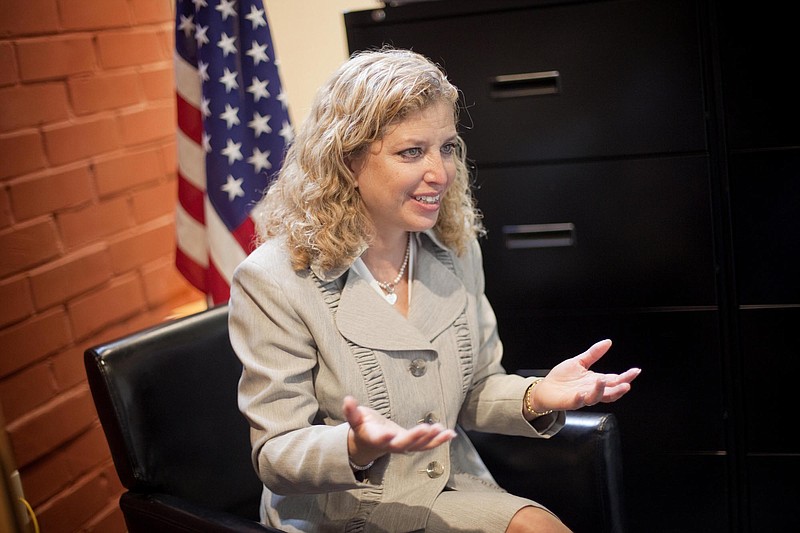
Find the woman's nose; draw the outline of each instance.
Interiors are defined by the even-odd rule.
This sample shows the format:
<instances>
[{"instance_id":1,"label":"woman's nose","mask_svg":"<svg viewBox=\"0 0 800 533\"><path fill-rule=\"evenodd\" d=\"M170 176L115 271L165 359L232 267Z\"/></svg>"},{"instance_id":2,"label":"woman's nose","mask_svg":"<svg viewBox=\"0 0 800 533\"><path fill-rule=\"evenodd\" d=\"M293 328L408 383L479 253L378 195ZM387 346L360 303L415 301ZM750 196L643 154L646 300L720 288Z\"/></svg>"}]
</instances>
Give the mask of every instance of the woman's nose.
<instances>
[{"instance_id":1,"label":"woman's nose","mask_svg":"<svg viewBox=\"0 0 800 533\"><path fill-rule=\"evenodd\" d=\"M425 175L426 181L434 183L446 183L448 178L448 172L447 163L441 154L431 155Z\"/></svg>"}]
</instances>

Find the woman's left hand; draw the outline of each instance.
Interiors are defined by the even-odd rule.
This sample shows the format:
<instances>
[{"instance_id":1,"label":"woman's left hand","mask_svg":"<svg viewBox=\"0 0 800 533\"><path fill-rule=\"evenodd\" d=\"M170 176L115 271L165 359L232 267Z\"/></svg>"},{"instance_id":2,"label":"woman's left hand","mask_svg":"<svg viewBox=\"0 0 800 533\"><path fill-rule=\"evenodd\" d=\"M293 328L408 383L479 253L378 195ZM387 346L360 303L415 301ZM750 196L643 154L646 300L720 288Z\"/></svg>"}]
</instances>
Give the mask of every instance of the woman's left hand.
<instances>
[{"instance_id":1,"label":"woman's left hand","mask_svg":"<svg viewBox=\"0 0 800 533\"><path fill-rule=\"evenodd\" d=\"M631 389L631 383L642 371L638 368L632 368L621 374L607 374L591 371L590 367L602 357L611 347L611 340L604 340L596 343L583 353L561 362L553 368L542 381L537 384L533 391L533 406L536 411L541 412L548 410L573 410L603 402L608 403L616 401Z\"/></svg>"}]
</instances>

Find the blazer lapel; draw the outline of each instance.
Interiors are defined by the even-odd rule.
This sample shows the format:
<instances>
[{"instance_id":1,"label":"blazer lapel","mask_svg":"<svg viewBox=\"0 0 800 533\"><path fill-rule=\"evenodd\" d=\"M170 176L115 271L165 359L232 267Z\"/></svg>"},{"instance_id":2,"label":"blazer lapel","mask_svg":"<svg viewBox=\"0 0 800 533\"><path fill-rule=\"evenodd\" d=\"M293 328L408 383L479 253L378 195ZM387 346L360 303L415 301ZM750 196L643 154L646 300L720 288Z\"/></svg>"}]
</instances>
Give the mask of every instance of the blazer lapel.
<instances>
[{"instance_id":1,"label":"blazer lapel","mask_svg":"<svg viewBox=\"0 0 800 533\"><path fill-rule=\"evenodd\" d=\"M368 282L351 269L342 292L336 316L337 327L343 336L357 345L373 349L388 350L429 350L433 348L417 328L416 328L391 306L370 286Z\"/></svg>"},{"instance_id":2,"label":"blazer lapel","mask_svg":"<svg viewBox=\"0 0 800 533\"><path fill-rule=\"evenodd\" d=\"M424 246L419 246L413 281L412 298L408 319L429 341L433 340L453 323L461 312L465 309L467 302L466 290L461 280L430 251Z\"/></svg>"},{"instance_id":3,"label":"blazer lapel","mask_svg":"<svg viewBox=\"0 0 800 533\"><path fill-rule=\"evenodd\" d=\"M351 269L342 292L336 316L337 327L343 336L355 344L373 349L390 350L433 350L431 342L454 321L466 306L466 291L460 280L428 250L423 246L419 246L414 272L411 307L407 319L385 302L366 280Z\"/></svg>"}]
</instances>

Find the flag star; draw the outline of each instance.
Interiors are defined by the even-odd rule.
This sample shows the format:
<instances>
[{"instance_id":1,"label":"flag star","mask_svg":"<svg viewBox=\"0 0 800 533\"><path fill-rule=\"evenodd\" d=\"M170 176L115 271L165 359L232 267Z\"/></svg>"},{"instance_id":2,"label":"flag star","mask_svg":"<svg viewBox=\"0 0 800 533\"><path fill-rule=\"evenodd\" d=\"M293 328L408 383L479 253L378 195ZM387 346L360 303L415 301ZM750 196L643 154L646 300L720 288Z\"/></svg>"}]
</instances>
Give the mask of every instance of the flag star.
<instances>
[{"instance_id":1,"label":"flag star","mask_svg":"<svg viewBox=\"0 0 800 533\"><path fill-rule=\"evenodd\" d=\"M201 145L203 149L206 153L210 153L211 151L211 145L210 143L211 135L206 132L202 133Z\"/></svg>"},{"instance_id":2,"label":"flag star","mask_svg":"<svg viewBox=\"0 0 800 533\"><path fill-rule=\"evenodd\" d=\"M262 98L269 98L270 94L266 87L270 80L259 80L254 76L252 79L252 84L247 88L247 92L253 94L255 102L258 102Z\"/></svg>"},{"instance_id":3,"label":"flag star","mask_svg":"<svg viewBox=\"0 0 800 533\"><path fill-rule=\"evenodd\" d=\"M221 115L220 113L220 118L227 123L227 129L231 129L235 125L240 125L240 120L238 116L239 107L234 108L229 104L225 103L225 110Z\"/></svg>"},{"instance_id":4,"label":"flag star","mask_svg":"<svg viewBox=\"0 0 800 533\"><path fill-rule=\"evenodd\" d=\"M256 41L252 41L251 48L245 54L253 58L255 66L262 62L268 62L269 60L266 52L267 46L266 44L261 45Z\"/></svg>"},{"instance_id":5,"label":"flag star","mask_svg":"<svg viewBox=\"0 0 800 533\"><path fill-rule=\"evenodd\" d=\"M209 79L208 71L209 63L199 60L198 63L198 73L203 81L208 81Z\"/></svg>"},{"instance_id":6,"label":"flag star","mask_svg":"<svg viewBox=\"0 0 800 533\"><path fill-rule=\"evenodd\" d=\"M247 124L250 128L254 130L255 137L259 138L262 133L268 134L272 132L272 129L267 122L271 119L271 115L261 116L259 112L254 112L253 119Z\"/></svg>"},{"instance_id":7,"label":"flag star","mask_svg":"<svg viewBox=\"0 0 800 533\"><path fill-rule=\"evenodd\" d=\"M223 21L227 20L228 16L233 16L234 18L237 14L234 6L235 0L221 0L220 4L214 8L222 14L222 19Z\"/></svg>"},{"instance_id":8,"label":"flag star","mask_svg":"<svg viewBox=\"0 0 800 533\"><path fill-rule=\"evenodd\" d=\"M228 158L228 164L231 165L236 161L239 161L243 159L243 157L240 150L242 143L237 143L233 142L233 140L229 138L226 143L226 147L219 152Z\"/></svg>"},{"instance_id":9,"label":"flag star","mask_svg":"<svg viewBox=\"0 0 800 533\"><path fill-rule=\"evenodd\" d=\"M209 27L207 26L198 25L196 28L195 37L196 42L198 47L202 47L204 44L208 44L209 40L207 34Z\"/></svg>"},{"instance_id":10,"label":"flag star","mask_svg":"<svg viewBox=\"0 0 800 533\"><path fill-rule=\"evenodd\" d=\"M254 147L253 151L252 156L247 159L247 162L253 165L256 173L260 172L262 170L267 169L271 169L272 166L268 159L272 151L268 150L262 153L258 147Z\"/></svg>"},{"instance_id":11,"label":"flag star","mask_svg":"<svg viewBox=\"0 0 800 533\"><path fill-rule=\"evenodd\" d=\"M245 194L242 188L243 178L234 179L232 175L228 175L227 180L225 184L221 186L221 190L228 194L228 199L231 203L236 197L244 197Z\"/></svg>"},{"instance_id":12,"label":"flag star","mask_svg":"<svg viewBox=\"0 0 800 533\"><path fill-rule=\"evenodd\" d=\"M249 14L244 17L248 20L251 21L253 30L261 26L267 26L266 20L264 14L264 10L258 9L255 5L251 5Z\"/></svg>"},{"instance_id":13,"label":"flag star","mask_svg":"<svg viewBox=\"0 0 800 533\"><path fill-rule=\"evenodd\" d=\"M284 110L287 108L287 99L285 94L282 89L281 90L276 98L281 104Z\"/></svg>"},{"instance_id":14,"label":"flag star","mask_svg":"<svg viewBox=\"0 0 800 533\"><path fill-rule=\"evenodd\" d=\"M207 5L206 0L191 0L195 7L196 11L200 9L202 7L207 7Z\"/></svg>"},{"instance_id":15,"label":"flag star","mask_svg":"<svg viewBox=\"0 0 800 533\"><path fill-rule=\"evenodd\" d=\"M236 54L237 50L235 45L235 41L236 37L235 35L229 37L224 31L221 37L217 44L223 52L223 56L226 57L230 54Z\"/></svg>"},{"instance_id":16,"label":"flag star","mask_svg":"<svg viewBox=\"0 0 800 533\"><path fill-rule=\"evenodd\" d=\"M178 30L183 31L186 38L189 38L195 29L195 25L193 21L193 15L188 16L180 15L180 22L178 26Z\"/></svg>"},{"instance_id":17,"label":"flag star","mask_svg":"<svg viewBox=\"0 0 800 533\"><path fill-rule=\"evenodd\" d=\"M224 84L226 89L226 93L230 93L231 90L240 88L236 79L238 73L235 71L231 72L227 67L225 67L223 76L218 80Z\"/></svg>"},{"instance_id":18,"label":"flag star","mask_svg":"<svg viewBox=\"0 0 800 533\"><path fill-rule=\"evenodd\" d=\"M279 133L279 135L283 137L286 144L288 144L292 141L293 137L293 131L291 126L287 121L283 121L283 126Z\"/></svg>"},{"instance_id":19,"label":"flag star","mask_svg":"<svg viewBox=\"0 0 800 533\"><path fill-rule=\"evenodd\" d=\"M211 116L210 105L210 101L207 97L202 97L200 107L201 113L203 117L207 117Z\"/></svg>"}]
</instances>

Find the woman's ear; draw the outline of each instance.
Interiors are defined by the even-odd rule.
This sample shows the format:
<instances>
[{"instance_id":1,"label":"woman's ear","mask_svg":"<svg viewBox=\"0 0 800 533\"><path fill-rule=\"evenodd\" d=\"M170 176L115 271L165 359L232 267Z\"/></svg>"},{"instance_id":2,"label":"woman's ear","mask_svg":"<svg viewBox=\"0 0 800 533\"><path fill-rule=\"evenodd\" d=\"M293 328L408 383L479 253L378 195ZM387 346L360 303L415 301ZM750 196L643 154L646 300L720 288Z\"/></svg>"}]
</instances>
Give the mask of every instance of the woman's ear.
<instances>
[{"instance_id":1,"label":"woman's ear","mask_svg":"<svg viewBox=\"0 0 800 533\"><path fill-rule=\"evenodd\" d=\"M347 167L353 175L354 187L358 189L358 179L360 170L363 164L363 156L357 156L352 155L345 157L344 162Z\"/></svg>"}]
</instances>

